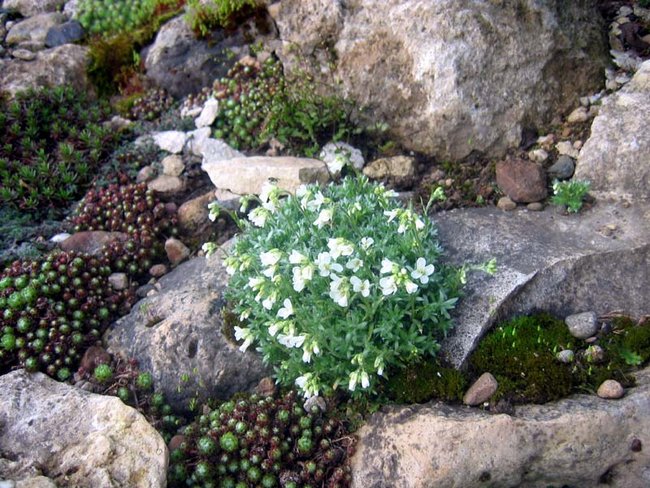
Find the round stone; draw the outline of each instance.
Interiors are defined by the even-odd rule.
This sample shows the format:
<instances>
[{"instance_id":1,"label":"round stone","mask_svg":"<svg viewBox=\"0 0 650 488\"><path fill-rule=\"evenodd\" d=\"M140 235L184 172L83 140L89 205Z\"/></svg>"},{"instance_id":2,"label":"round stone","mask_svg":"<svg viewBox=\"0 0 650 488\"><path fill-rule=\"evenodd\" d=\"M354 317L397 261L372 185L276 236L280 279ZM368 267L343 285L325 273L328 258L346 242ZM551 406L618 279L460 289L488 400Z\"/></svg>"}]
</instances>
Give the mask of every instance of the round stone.
<instances>
[{"instance_id":1,"label":"round stone","mask_svg":"<svg viewBox=\"0 0 650 488\"><path fill-rule=\"evenodd\" d=\"M507 211L511 211L516 209L517 205L516 203L512 201L509 197L505 196L500 198L497 203L497 207L502 210Z\"/></svg>"},{"instance_id":2,"label":"round stone","mask_svg":"<svg viewBox=\"0 0 650 488\"><path fill-rule=\"evenodd\" d=\"M581 339L586 339L596 334L598 331L597 315L593 312L589 311L590 312L585 312L571 315L565 318L565 322L569 329L569 332L575 337Z\"/></svg>"},{"instance_id":3,"label":"round stone","mask_svg":"<svg viewBox=\"0 0 650 488\"><path fill-rule=\"evenodd\" d=\"M573 351L571 350L563 350L559 352L558 352L556 356L557 360L563 363L568 364L574 361L574 356L575 356Z\"/></svg>"},{"instance_id":4,"label":"round stone","mask_svg":"<svg viewBox=\"0 0 650 488\"><path fill-rule=\"evenodd\" d=\"M618 381L609 379L611 380L605 380L599 387L597 391L597 395L601 398L606 399L619 399L623 397L625 392L624 388Z\"/></svg>"}]
</instances>

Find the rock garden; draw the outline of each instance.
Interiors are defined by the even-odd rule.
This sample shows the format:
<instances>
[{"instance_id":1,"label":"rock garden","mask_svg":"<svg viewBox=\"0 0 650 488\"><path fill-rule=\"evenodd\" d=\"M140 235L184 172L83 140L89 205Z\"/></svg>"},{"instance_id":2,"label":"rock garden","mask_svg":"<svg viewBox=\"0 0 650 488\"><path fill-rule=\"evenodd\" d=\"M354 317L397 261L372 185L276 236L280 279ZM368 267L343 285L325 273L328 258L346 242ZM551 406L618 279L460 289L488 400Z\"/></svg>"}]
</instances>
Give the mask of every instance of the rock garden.
<instances>
[{"instance_id":1,"label":"rock garden","mask_svg":"<svg viewBox=\"0 0 650 488\"><path fill-rule=\"evenodd\" d=\"M650 487L650 129L650 1L522 1L322 0L3 0L0 11L0 488L55 487L391 488L458 487Z\"/></svg>"}]
</instances>

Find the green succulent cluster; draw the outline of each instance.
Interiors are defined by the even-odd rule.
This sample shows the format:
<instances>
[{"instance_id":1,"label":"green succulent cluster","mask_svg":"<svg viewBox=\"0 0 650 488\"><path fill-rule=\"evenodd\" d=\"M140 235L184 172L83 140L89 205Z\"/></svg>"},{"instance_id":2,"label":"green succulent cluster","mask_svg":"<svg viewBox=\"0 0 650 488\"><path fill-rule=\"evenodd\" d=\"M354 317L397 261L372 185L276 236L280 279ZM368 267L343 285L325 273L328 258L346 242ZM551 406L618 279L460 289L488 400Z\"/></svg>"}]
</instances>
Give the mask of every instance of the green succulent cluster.
<instances>
[{"instance_id":1,"label":"green succulent cluster","mask_svg":"<svg viewBox=\"0 0 650 488\"><path fill-rule=\"evenodd\" d=\"M331 416L324 415L316 405L307 413L293 391L278 398L253 395L226 402L211 411L207 411L183 430L176 448L170 452L169 482L171 487L192 486L215 486L229 488L250 488L254 487L275 488L346 487L350 485L351 477L347 460L353 449L353 441L342 422Z\"/></svg>"},{"instance_id":2,"label":"green succulent cluster","mask_svg":"<svg viewBox=\"0 0 650 488\"><path fill-rule=\"evenodd\" d=\"M215 28L232 28L240 21L250 15L258 8L258 4L256 0L212 0L207 2L198 0L188 0L185 18L187 24L194 32L198 37L207 37Z\"/></svg>"},{"instance_id":3,"label":"green succulent cluster","mask_svg":"<svg viewBox=\"0 0 650 488\"><path fill-rule=\"evenodd\" d=\"M214 123L214 137L225 140L231 147L242 149L251 149L261 146L266 140L263 128L263 124L269 115L274 95L284 87L281 64L273 58L269 58L263 65L245 65L237 62L227 75L214 83L214 96L219 102L219 111Z\"/></svg>"},{"instance_id":4,"label":"green succulent cluster","mask_svg":"<svg viewBox=\"0 0 650 488\"><path fill-rule=\"evenodd\" d=\"M165 236L175 235L177 231L177 219L175 211L168 208L154 196L153 191L147 189L146 183L121 185L112 184L107 187L88 191L71 220L75 231L90 230L99 230L124 233L129 237L125 240L115 240L105 247L103 253L111 262L116 271L125 272L134 277L144 275L156 260L162 259L164 255L162 241Z\"/></svg>"},{"instance_id":5,"label":"green succulent cluster","mask_svg":"<svg viewBox=\"0 0 650 488\"><path fill-rule=\"evenodd\" d=\"M149 20L153 15L158 4L163 2L156 0L82 0L78 3L77 12L77 18L86 31L92 34L110 34L134 30Z\"/></svg>"},{"instance_id":6,"label":"green succulent cluster","mask_svg":"<svg viewBox=\"0 0 650 488\"><path fill-rule=\"evenodd\" d=\"M82 376L102 389L103 394L117 396L126 404L135 408L145 416L151 425L155 427L163 436L166 442L170 440L173 434L185 423L185 419L175 414L170 405L166 402L164 394L155 391L151 373L139 370L136 360L126 360L118 356L113 358L111 364L99 364L92 372L80 371Z\"/></svg>"},{"instance_id":7,"label":"green succulent cluster","mask_svg":"<svg viewBox=\"0 0 650 488\"><path fill-rule=\"evenodd\" d=\"M91 182L98 169L110 153L118 138L115 132L103 127L100 122L108 116L108 105L92 104L84 94L65 87L23 91L10 101L0 98L0 131L3 135L0 145L0 203L31 212L44 212L48 209L64 207L80 195Z\"/></svg>"},{"instance_id":8,"label":"green succulent cluster","mask_svg":"<svg viewBox=\"0 0 650 488\"><path fill-rule=\"evenodd\" d=\"M218 115L213 125L215 129L214 136L225 141L236 149L258 149L274 139L285 146L288 153L314 155L326 141L347 138L358 133L349 120L350 106L341 99L319 95L314 85L306 79L286 80L283 74L281 63L271 56L262 64L236 63L227 75L214 83L214 96L220 103Z\"/></svg>"},{"instance_id":9,"label":"green succulent cluster","mask_svg":"<svg viewBox=\"0 0 650 488\"><path fill-rule=\"evenodd\" d=\"M0 273L0 375L18 364L30 371L44 371L49 375L64 381L68 379L86 347L99 339L104 328L117 314L126 312L135 300L133 288L119 291L113 289L106 278L112 273L111 262L107 256L97 257L69 252L59 252L37 261L17 261Z\"/></svg>"},{"instance_id":10,"label":"green succulent cluster","mask_svg":"<svg viewBox=\"0 0 650 488\"><path fill-rule=\"evenodd\" d=\"M123 111L124 115L133 120L148 121L152 121L160 117L160 115L170 109L174 103L173 97L167 93L163 88L155 88L128 99L127 106Z\"/></svg>"}]
</instances>

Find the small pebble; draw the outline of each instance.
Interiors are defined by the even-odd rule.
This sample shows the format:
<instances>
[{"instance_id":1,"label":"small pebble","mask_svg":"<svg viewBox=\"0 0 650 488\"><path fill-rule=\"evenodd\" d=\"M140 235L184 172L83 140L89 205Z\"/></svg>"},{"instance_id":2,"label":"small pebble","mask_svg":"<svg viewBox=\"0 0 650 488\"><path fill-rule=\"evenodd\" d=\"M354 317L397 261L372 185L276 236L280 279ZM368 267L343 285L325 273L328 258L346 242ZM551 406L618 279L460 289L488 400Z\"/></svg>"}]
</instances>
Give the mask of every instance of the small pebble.
<instances>
[{"instance_id":1,"label":"small pebble","mask_svg":"<svg viewBox=\"0 0 650 488\"><path fill-rule=\"evenodd\" d=\"M585 339L594 335L598 332L597 316L594 312L588 311L590 312L585 312L571 315L565 318L565 322L569 329L569 332L575 337L581 339Z\"/></svg>"},{"instance_id":2,"label":"small pebble","mask_svg":"<svg viewBox=\"0 0 650 488\"><path fill-rule=\"evenodd\" d=\"M550 176L557 179L562 180L570 179L573 175L575 170L575 164L574 159L566 155L560 155L557 160L547 171Z\"/></svg>"},{"instance_id":3,"label":"small pebble","mask_svg":"<svg viewBox=\"0 0 650 488\"><path fill-rule=\"evenodd\" d=\"M573 351L571 350L563 350L559 352L558 352L556 356L556 357L560 362L568 364L569 363L573 362L575 355Z\"/></svg>"},{"instance_id":4,"label":"small pebble","mask_svg":"<svg viewBox=\"0 0 650 488\"><path fill-rule=\"evenodd\" d=\"M573 145L574 149L579 150L582 148L583 144L584 143L580 140L577 140L573 142Z\"/></svg>"},{"instance_id":5,"label":"small pebble","mask_svg":"<svg viewBox=\"0 0 650 488\"><path fill-rule=\"evenodd\" d=\"M543 204L540 202L532 202L527 205L527 208L528 210L537 212L543 210Z\"/></svg>"},{"instance_id":6,"label":"small pebble","mask_svg":"<svg viewBox=\"0 0 650 488\"><path fill-rule=\"evenodd\" d=\"M549 146L555 143L555 138L554 134L549 134L547 135L538 137L537 141L537 145L538 144L542 146Z\"/></svg>"},{"instance_id":7,"label":"small pebble","mask_svg":"<svg viewBox=\"0 0 650 488\"><path fill-rule=\"evenodd\" d=\"M50 241L54 243L59 243L65 241L72 234L67 233L63 232L65 233L61 233L57 234L50 238Z\"/></svg>"},{"instance_id":8,"label":"small pebble","mask_svg":"<svg viewBox=\"0 0 650 488\"><path fill-rule=\"evenodd\" d=\"M114 290L123 290L128 288L129 282L128 276L124 273L113 273L108 277L108 281Z\"/></svg>"},{"instance_id":9,"label":"small pebble","mask_svg":"<svg viewBox=\"0 0 650 488\"><path fill-rule=\"evenodd\" d=\"M567 122L570 124L573 124L585 122L589 120L588 109L583 106L578 108L571 112L567 118Z\"/></svg>"},{"instance_id":10,"label":"small pebble","mask_svg":"<svg viewBox=\"0 0 650 488\"><path fill-rule=\"evenodd\" d=\"M605 359L605 353L603 349L599 345L593 344L588 347L584 352L584 357L586 361L592 363L597 364L602 363Z\"/></svg>"},{"instance_id":11,"label":"small pebble","mask_svg":"<svg viewBox=\"0 0 650 488\"><path fill-rule=\"evenodd\" d=\"M466 392L463 398L463 403L470 406L474 406L479 405L487 401L496 391L498 387L498 382L491 373L487 372L482 374Z\"/></svg>"},{"instance_id":12,"label":"small pebble","mask_svg":"<svg viewBox=\"0 0 650 488\"><path fill-rule=\"evenodd\" d=\"M611 380L605 380L599 387L597 391L597 395L601 398L606 399L619 399L623 397L625 393L625 391L623 387L618 381L609 379Z\"/></svg>"},{"instance_id":13,"label":"small pebble","mask_svg":"<svg viewBox=\"0 0 650 488\"><path fill-rule=\"evenodd\" d=\"M497 203L497 207L502 210L507 211L511 211L516 209L517 208L517 204L510 199L509 197L505 196L499 199Z\"/></svg>"},{"instance_id":14,"label":"small pebble","mask_svg":"<svg viewBox=\"0 0 650 488\"><path fill-rule=\"evenodd\" d=\"M258 384L255 388L256 393L260 395L265 397L269 396L273 396L277 391L277 387L273 378L269 377L265 377L260 380Z\"/></svg>"},{"instance_id":15,"label":"small pebble","mask_svg":"<svg viewBox=\"0 0 650 488\"><path fill-rule=\"evenodd\" d=\"M163 174L168 176L172 176L176 177L181 175L185 168L183 161L181 156L177 155L169 155L162 160L161 164L163 168Z\"/></svg>"},{"instance_id":16,"label":"small pebble","mask_svg":"<svg viewBox=\"0 0 650 488\"><path fill-rule=\"evenodd\" d=\"M150 268L149 273L152 277L159 278L165 275L168 271L168 267L164 264L158 264L154 265Z\"/></svg>"},{"instance_id":17,"label":"small pebble","mask_svg":"<svg viewBox=\"0 0 650 488\"><path fill-rule=\"evenodd\" d=\"M136 182L139 183L148 182L154 179L157 175L155 168L152 166L146 166L141 168L138 173L136 177Z\"/></svg>"},{"instance_id":18,"label":"small pebble","mask_svg":"<svg viewBox=\"0 0 650 488\"><path fill-rule=\"evenodd\" d=\"M26 49L16 49L11 52L11 53L14 58L19 59L25 61L31 61L35 59L37 55L33 52Z\"/></svg>"},{"instance_id":19,"label":"small pebble","mask_svg":"<svg viewBox=\"0 0 650 488\"><path fill-rule=\"evenodd\" d=\"M327 408L327 404L323 398L319 396L312 396L306 400L304 404L304 408L306 412L311 412L312 407L314 406L318 407L321 412L326 412Z\"/></svg>"},{"instance_id":20,"label":"small pebble","mask_svg":"<svg viewBox=\"0 0 650 488\"><path fill-rule=\"evenodd\" d=\"M556 144L556 149L559 155L566 155L575 159L577 159L579 152L573 147L573 143L570 141L561 141Z\"/></svg>"},{"instance_id":21,"label":"small pebble","mask_svg":"<svg viewBox=\"0 0 650 488\"><path fill-rule=\"evenodd\" d=\"M528 154L528 158L532 161L540 163L542 163L548 159L549 155L547 151L543 149L537 149L530 151Z\"/></svg>"}]
</instances>

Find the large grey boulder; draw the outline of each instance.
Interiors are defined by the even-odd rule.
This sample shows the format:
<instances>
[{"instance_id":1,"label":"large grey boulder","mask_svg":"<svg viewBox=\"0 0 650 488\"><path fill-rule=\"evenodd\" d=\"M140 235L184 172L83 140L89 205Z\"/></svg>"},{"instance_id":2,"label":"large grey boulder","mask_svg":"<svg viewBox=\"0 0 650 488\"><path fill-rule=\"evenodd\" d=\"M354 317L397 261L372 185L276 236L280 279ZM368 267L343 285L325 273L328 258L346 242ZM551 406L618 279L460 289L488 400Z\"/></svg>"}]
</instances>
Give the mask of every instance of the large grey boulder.
<instances>
[{"instance_id":1,"label":"large grey boulder","mask_svg":"<svg viewBox=\"0 0 650 488\"><path fill-rule=\"evenodd\" d=\"M63 85L72 87L79 91L93 94L93 87L87 76L87 67L89 60L87 47L69 44L38 52L34 61L24 61L16 59L0 59L0 92L5 92L12 96L19 92L29 88L48 87Z\"/></svg>"},{"instance_id":2,"label":"large grey boulder","mask_svg":"<svg viewBox=\"0 0 650 488\"><path fill-rule=\"evenodd\" d=\"M57 12L65 2L65 0L4 0L4 2L0 2L3 8L8 10L17 12L26 17L30 17L39 14L49 12Z\"/></svg>"},{"instance_id":3,"label":"large grey boulder","mask_svg":"<svg viewBox=\"0 0 650 488\"><path fill-rule=\"evenodd\" d=\"M132 487L151 488L166 486L166 473L168 462L168 453L164 440L139 412L121 402L118 398L96 395L53 380L40 373L31 374L18 370L0 377L0 424L2 433L0 440L0 459L0 479L20 480L42 476L49 478L59 486L98 488Z\"/></svg>"},{"instance_id":4,"label":"large grey boulder","mask_svg":"<svg viewBox=\"0 0 650 488\"><path fill-rule=\"evenodd\" d=\"M359 442L356 453L352 459L353 488L391 488L460 487L467 488L500 487L545 488L550 486L640 488L650 486L650 454L646 445L650 435L650 370L646 369L637 375L638 383L622 400L604 400L595 396L577 395L551 404L518 407L514 416L489 414L480 410L434 404L423 406L394 406L372 416L367 424L358 431Z\"/></svg>"},{"instance_id":5,"label":"large grey boulder","mask_svg":"<svg viewBox=\"0 0 650 488\"><path fill-rule=\"evenodd\" d=\"M650 205L641 203L627 207L613 203L600 203L590 210L571 216L558 215L552 207L540 212L503 212L493 208L456 210L436 215L440 238L450 260L458 264L482 262L495 257L499 268L493 278L480 273L470 274L465 296L461 298L454 313L455 327L442 345L442 352L455 366L460 367L483 336L494 324L518 314L526 314L536 311L547 311L561 317L588 310L601 314L619 309L638 317L650 312L647 290L650 286L650 230L647 224L650 219Z\"/></svg>"},{"instance_id":6,"label":"large grey boulder","mask_svg":"<svg viewBox=\"0 0 650 488\"><path fill-rule=\"evenodd\" d=\"M522 128L543 126L559 113L568 113L577 103L578 97L594 91L601 84L606 63L606 47L597 0L558 2L554 0L522 0L517 2L486 0L357 0L350 2L323 0L282 0L277 20L282 46L280 57L290 71L304 70L366 109L363 117L372 122L385 121L390 127L390 136L407 148L445 159L458 160L477 150L492 156L502 156L506 149L519 144Z\"/></svg>"},{"instance_id":7,"label":"large grey boulder","mask_svg":"<svg viewBox=\"0 0 650 488\"><path fill-rule=\"evenodd\" d=\"M170 405L178 409L187 409L189 400L196 397L200 402L210 398L228 398L237 392L253 389L262 377L269 376L269 370L263 365L259 356L251 351L245 353L238 350L238 346L224 337L221 310L225 305L222 295L228 278L219 252L208 258L196 258L182 264L158 282L159 292L140 301L133 308L130 314L122 318L111 326L104 338L110 352L137 359L141 368L152 373L156 390L164 393Z\"/></svg>"},{"instance_id":8,"label":"large grey boulder","mask_svg":"<svg viewBox=\"0 0 650 488\"><path fill-rule=\"evenodd\" d=\"M275 31L270 22L246 23L233 32L227 32L219 28L211 33L207 39L197 39L181 15L166 23L159 31L153 44L142 51L142 57L145 61L146 75L158 85L178 98L199 91L203 88L211 86L214 80L224 76L240 56L248 54L247 40L254 38L264 39L266 35L275 36ZM255 26L262 26L261 31L256 31Z\"/></svg>"},{"instance_id":9,"label":"large grey boulder","mask_svg":"<svg viewBox=\"0 0 650 488\"><path fill-rule=\"evenodd\" d=\"M630 82L622 89L605 99L597 117L593 121L590 138L586 142L579 155L575 178L590 180L594 195L605 197L617 196L632 200L639 199L650 199L650 105L650 61L645 61Z\"/></svg>"}]
</instances>

